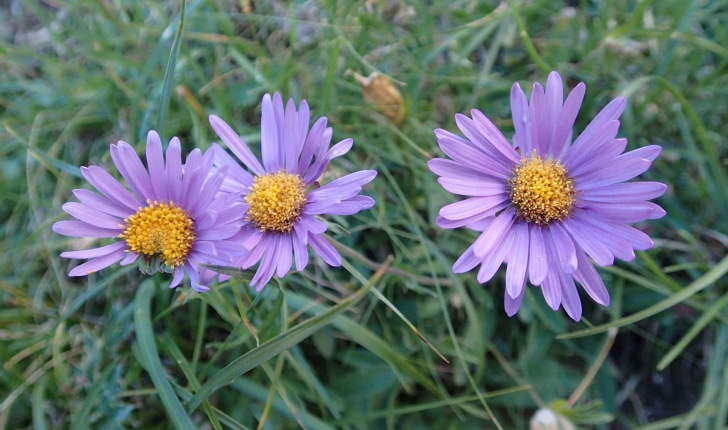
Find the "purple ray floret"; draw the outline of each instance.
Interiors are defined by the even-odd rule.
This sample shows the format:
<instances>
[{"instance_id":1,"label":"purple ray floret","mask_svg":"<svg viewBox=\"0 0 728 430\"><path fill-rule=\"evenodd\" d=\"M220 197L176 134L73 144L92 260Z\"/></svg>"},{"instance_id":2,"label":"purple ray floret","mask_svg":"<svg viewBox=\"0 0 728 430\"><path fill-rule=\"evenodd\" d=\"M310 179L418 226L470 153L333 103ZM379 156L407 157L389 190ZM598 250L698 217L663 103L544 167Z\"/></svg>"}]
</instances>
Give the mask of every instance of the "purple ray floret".
<instances>
[{"instance_id":1,"label":"purple ray floret","mask_svg":"<svg viewBox=\"0 0 728 430\"><path fill-rule=\"evenodd\" d=\"M644 250L653 247L653 241L643 232L626 224L664 217L665 211L650 200L661 196L666 190L665 184L654 182L625 182L645 172L661 151L660 146L652 145L625 153L626 139L617 138L620 116L626 105L624 97L618 97L606 106L572 143L572 129L585 93L585 84L579 83L564 101L562 81L558 73L551 72L545 89L536 82L529 101L518 84L514 84L511 91L511 107L515 131L511 144L488 118L478 110L472 110L472 118L459 114L454 117L463 137L441 129L435 130L440 148L450 159L433 159L428 164L446 190L468 198L441 208L436 224L443 228L467 227L483 232L453 266L454 273L464 273L481 265L476 278L481 284L489 281L502 263L507 263L505 305L508 316L514 315L521 305L527 281L541 288L547 304L556 311L562 305L572 320L581 320L582 307L574 281L579 283L593 300L602 305L609 305L608 291L588 257L601 266L612 265L615 257L627 261L634 259L634 250Z\"/></svg>"},{"instance_id":2,"label":"purple ray floret","mask_svg":"<svg viewBox=\"0 0 728 430\"><path fill-rule=\"evenodd\" d=\"M52 228L58 234L77 237L109 238L116 240L112 244L88 250L63 252L61 257L90 260L70 270L69 276L83 276L100 270L121 261L121 265L129 265L138 260L146 272L158 269L173 272L171 288L178 286L187 272L193 289L206 292L216 273L199 266L203 264L229 265L247 252L239 243L228 240L239 232L244 219L239 216L243 206L233 194L219 195L219 190L227 173L227 168L213 172L214 151L210 149L203 153L195 148L182 165L180 141L175 137L169 143L165 156L159 136L155 131L149 131L147 138L146 154L147 168L143 165L133 148L123 141L110 146L111 157L119 172L132 191L127 189L105 170L97 166L81 167L82 174L101 194L83 188L72 191L81 203L66 203L62 209L77 220L56 222Z\"/></svg>"},{"instance_id":3,"label":"purple ray floret","mask_svg":"<svg viewBox=\"0 0 728 430\"><path fill-rule=\"evenodd\" d=\"M251 251L236 262L236 266L247 269L259 263L251 283L260 291L275 275L281 279L294 265L297 271L303 270L309 262L308 249L309 245L329 266L341 266L341 257L324 235L327 227L320 217L328 215L352 215L372 207L375 202L371 197L359 195L363 186L375 179L376 171L366 170L352 173L320 186L318 182L331 160L347 153L352 147L353 139L346 139L329 148L333 130L328 127L326 117L319 118L309 130L309 107L304 99L297 108L292 99L284 106L281 94L277 93L272 96L266 94L262 101L261 146L262 164L253 154L246 144L226 122L213 114L209 119L211 126L225 145L238 159L233 158L220 146L214 144L215 164L218 168L228 168L228 174L221 187L221 191L240 194L239 202L243 205L244 226L234 239Z\"/></svg>"}]
</instances>

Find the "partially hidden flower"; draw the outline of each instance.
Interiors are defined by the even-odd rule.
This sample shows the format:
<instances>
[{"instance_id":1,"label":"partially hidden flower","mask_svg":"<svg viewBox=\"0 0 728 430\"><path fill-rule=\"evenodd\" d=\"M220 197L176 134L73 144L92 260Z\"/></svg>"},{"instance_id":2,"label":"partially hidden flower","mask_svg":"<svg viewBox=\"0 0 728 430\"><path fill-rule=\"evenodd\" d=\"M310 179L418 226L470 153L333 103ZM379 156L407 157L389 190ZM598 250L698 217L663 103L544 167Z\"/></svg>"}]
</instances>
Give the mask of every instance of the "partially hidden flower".
<instances>
[{"instance_id":1,"label":"partially hidden flower","mask_svg":"<svg viewBox=\"0 0 728 430\"><path fill-rule=\"evenodd\" d=\"M216 274L200 266L204 264L229 265L247 251L240 244L227 240L240 231L242 205L235 202L237 196L233 194L217 195L227 173L225 168L213 172L213 150L209 149L203 154L198 148L191 152L183 166L180 142L176 137L172 139L166 151L166 163L159 135L151 130L147 137L146 154L148 169L144 166L133 148L123 141L110 146L112 160L130 188L131 193L103 168L97 166L81 167L82 174L101 194L85 189L72 190L80 203L70 202L63 205L63 210L77 220L55 222L52 229L58 234L77 237L115 239L114 243L94 249L62 252L61 257L91 260L72 269L68 276L83 276L100 270L120 261L123 267L140 259L140 269L149 274L159 271L173 272L171 288L179 286L186 271L195 290L206 291Z\"/></svg>"},{"instance_id":2,"label":"partially hidden flower","mask_svg":"<svg viewBox=\"0 0 728 430\"><path fill-rule=\"evenodd\" d=\"M580 283L590 297L600 305L609 305L609 293L588 257L601 266L612 265L615 257L629 262L635 257L634 250L647 250L654 244L645 233L625 224L663 217L666 211L648 200L661 196L666 190L665 184L654 182L625 182L645 172L661 151L659 146L652 145L624 153L628 140L616 137L626 100L620 96L608 104L572 143L572 128L585 92L585 84L579 83L563 102L562 78L555 72L551 72L545 89L536 82L529 102L518 84L514 84L511 91L511 106L515 132L512 145L486 116L478 110L472 110L472 119L459 114L454 118L465 138L441 129L435 130L440 148L450 159L433 159L428 164L446 190L469 198L443 207L436 222L442 228L468 227L483 232L453 266L454 273L464 273L480 265L476 280L483 284L491 279L501 264L507 263L505 305L508 316L514 315L521 305L527 279L533 286L540 286L547 303L554 311L563 305L568 315L578 321L583 310L574 280Z\"/></svg>"},{"instance_id":3,"label":"partially hidden flower","mask_svg":"<svg viewBox=\"0 0 728 430\"><path fill-rule=\"evenodd\" d=\"M359 194L363 186L375 178L377 171L365 170L349 174L321 186L317 182L332 159L346 154L352 147L353 139L346 139L329 148L333 130L327 127L327 117L319 118L309 130L309 107L304 99L297 110L293 99L285 107L278 92L272 97L266 94L262 101L261 144L262 165L256 158L245 143L231 127L216 115L209 116L210 124L222 141L237 157L247 169L247 171L221 147L214 144L216 166L230 169L222 187L222 191L240 193L244 208L245 224L235 239L251 251L235 264L245 270L261 261L250 284L261 290L275 274L281 278L290 270L293 262L297 271L304 270L309 260L308 245L330 266L341 266L341 257L324 235L327 225L318 217L326 215L353 215L374 205L374 199Z\"/></svg>"}]
</instances>

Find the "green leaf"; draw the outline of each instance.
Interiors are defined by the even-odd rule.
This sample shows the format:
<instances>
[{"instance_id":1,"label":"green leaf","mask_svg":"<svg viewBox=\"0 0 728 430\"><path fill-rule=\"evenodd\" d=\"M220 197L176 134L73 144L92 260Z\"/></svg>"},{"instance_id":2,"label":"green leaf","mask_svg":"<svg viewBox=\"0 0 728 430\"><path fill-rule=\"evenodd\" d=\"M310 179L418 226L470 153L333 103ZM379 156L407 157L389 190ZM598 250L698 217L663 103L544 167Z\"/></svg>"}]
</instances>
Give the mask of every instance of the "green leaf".
<instances>
[{"instance_id":1,"label":"green leaf","mask_svg":"<svg viewBox=\"0 0 728 430\"><path fill-rule=\"evenodd\" d=\"M728 270L728 255L723 260L701 277L682 290L648 308L629 316L618 319L606 324L557 336L560 339L569 339L587 336L605 332L614 327L623 327L645 319L670 308L682 302L711 285L722 277Z\"/></svg>"},{"instance_id":2,"label":"green leaf","mask_svg":"<svg viewBox=\"0 0 728 430\"><path fill-rule=\"evenodd\" d=\"M163 131L164 124L171 94L172 85L174 84L174 76L177 60L179 56L182 39L183 36L186 0L182 0L178 25L172 45L169 59L166 67L163 88L159 104L159 108L156 125L156 130L161 134Z\"/></svg>"},{"instance_id":3,"label":"green leaf","mask_svg":"<svg viewBox=\"0 0 728 430\"><path fill-rule=\"evenodd\" d=\"M193 430L195 427L175 394L163 370L155 343L150 314L151 301L155 287L153 279L149 278L140 284L135 297L134 324L139 350L144 358L144 364L150 376L170 420L176 429Z\"/></svg>"},{"instance_id":4,"label":"green leaf","mask_svg":"<svg viewBox=\"0 0 728 430\"><path fill-rule=\"evenodd\" d=\"M293 328L280 334L269 341L254 349L234 361L211 377L201 388L190 401L188 405L188 410L193 411L207 398L222 387L233 382L239 377L273 357L299 343L327 324L331 323L334 318L363 298L368 292L372 284L378 280L381 275L375 275L368 283L337 305Z\"/></svg>"}]
</instances>

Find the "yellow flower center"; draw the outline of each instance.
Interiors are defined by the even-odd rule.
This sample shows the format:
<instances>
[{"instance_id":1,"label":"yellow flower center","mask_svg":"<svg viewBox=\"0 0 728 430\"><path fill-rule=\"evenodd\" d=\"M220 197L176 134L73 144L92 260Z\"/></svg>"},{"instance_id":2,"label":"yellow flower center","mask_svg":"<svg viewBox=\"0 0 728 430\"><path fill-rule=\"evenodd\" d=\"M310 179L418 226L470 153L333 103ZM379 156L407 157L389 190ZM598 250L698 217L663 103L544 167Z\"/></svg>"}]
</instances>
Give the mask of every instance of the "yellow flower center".
<instances>
[{"instance_id":1,"label":"yellow flower center","mask_svg":"<svg viewBox=\"0 0 728 430\"><path fill-rule=\"evenodd\" d=\"M193 221L185 211L171 202L167 204L147 200L148 206L140 209L133 215L124 220L126 229L119 237L125 239L131 251L143 254L148 257L158 256L168 267L173 268L184 264L194 242L195 238L193 227Z\"/></svg>"},{"instance_id":2,"label":"yellow flower center","mask_svg":"<svg viewBox=\"0 0 728 430\"><path fill-rule=\"evenodd\" d=\"M245 199L249 206L246 219L251 222L262 232L271 231L282 233L286 233L291 231L295 222L299 219L306 201L305 194L305 187L299 175L282 172L271 173L255 177L253 185L249 188L249 192Z\"/></svg>"},{"instance_id":3,"label":"yellow flower center","mask_svg":"<svg viewBox=\"0 0 728 430\"><path fill-rule=\"evenodd\" d=\"M562 219L568 215L572 209L576 194L572 179L568 177L566 169L556 160L544 160L535 154L531 157L522 159L521 163L515 168L513 176L509 181L510 199L516 210L516 215L530 223L542 225Z\"/></svg>"}]
</instances>

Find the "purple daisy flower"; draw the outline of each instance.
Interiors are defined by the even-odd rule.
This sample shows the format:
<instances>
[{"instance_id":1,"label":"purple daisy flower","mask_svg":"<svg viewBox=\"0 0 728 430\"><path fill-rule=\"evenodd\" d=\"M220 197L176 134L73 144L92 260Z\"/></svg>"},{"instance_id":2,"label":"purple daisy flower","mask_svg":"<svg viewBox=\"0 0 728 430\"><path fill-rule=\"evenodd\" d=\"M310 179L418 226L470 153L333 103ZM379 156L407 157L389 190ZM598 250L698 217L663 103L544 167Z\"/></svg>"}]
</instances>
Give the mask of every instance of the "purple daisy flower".
<instances>
[{"instance_id":1,"label":"purple daisy flower","mask_svg":"<svg viewBox=\"0 0 728 430\"><path fill-rule=\"evenodd\" d=\"M465 273L480 264L477 280L482 284L491 279L501 264L507 263L505 305L508 316L514 315L521 305L527 279L532 285L541 287L547 304L556 311L562 304L570 318L579 321L582 310L574 280L578 281L593 300L602 305L609 305L608 291L587 256L603 267L614 263L614 256L630 262L635 256L634 250L646 250L653 246L652 240L644 233L625 224L663 217L666 211L648 200L661 196L666 190L665 184L654 182L624 182L645 172L661 151L659 146L652 145L622 154L626 147L626 139L616 138L620 116L627 101L622 97L615 99L604 108L572 144L572 128L585 92L585 84L578 84L564 102L561 77L555 72L551 72L545 89L536 82L529 102L518 84L514 84L511 91L511 106L515 132L512 145L486 116L478 110L472 110L472 119L459 114L454 117L466 139L441 129L435 130L440 148L450 159L433 159L428 164L446 190L470 198L441 208L436 224L444 228L468 227L483 232L453 266L453 273Z\"/></svg>"},{"instance_id":2,"label":"purple daisy flower","mask_svg":"<svg viewBox=\"0 0 728 430\"><path fill-rule=\"evenodd\" d=\"M56 222L52 227L56 233L67 236L94 238L116 238L112 244L88 250L63 252L60 257L76 259L91 259L69 271L69 276L83 276L105 268L121 260L121 266L132 264L142 255L140 267L145 274L160 270L174 273L170 288L180 285L186 270L195 291L206 291L216 273L198 266L202 263L228 265L247 251L244 247L227 239L238 233L243 221L239 214L243 206L235 201L237 196L233 194L217 196L226 174L227 168L212 172L214 155L211 148L203 155L198 148L191 152L183 165L181 159L181 145L176 137L171 140L166 152L166 164L159 135L154 131L149 131L146 152L148 171L144 166L132 147L123 141L109 148L114 163L132 191L131 193L107 172L99 166L81 167L82 174L102 195L83 189L72 190L81 203L70 202L63 205L63 210L78 220Z\"/></svg>"},{"instance_id":3,"label":"purple daisy flower","mask_svg":"<svg viewBox=\"0 0 728 430\"><path fill-rule=\"evenodd\" d=\"M332 159L348 153L354 141L346 138L329 149L333 129L327 127L327 117L319 118L309 130L309 107L304 99L297 110L293 99L289 100L285 108L280 94L276 93L272 98L267 94L263 97L261 135L262 165L235 131L219 117L212 115L209 119L212 127L220 138L250 172L241 167L222 147L213 144L216 166L230 169L221 189L225 192L239 193L243 202L245 223L236 239L251 251L235 264L245 270L261 261L250 284L260 291L275 274L281 279L290 269L293 262L297 271L303 270L308 262L307 244L330 266L341 266L341 257L324 236L327 226L318 216L329 215L351 215L372 207L375 202L371 197L358 195L364 186L375 178L377 171L365 170L350 174L321 186L317 182Z\"/></svg>"}]
</instances>

